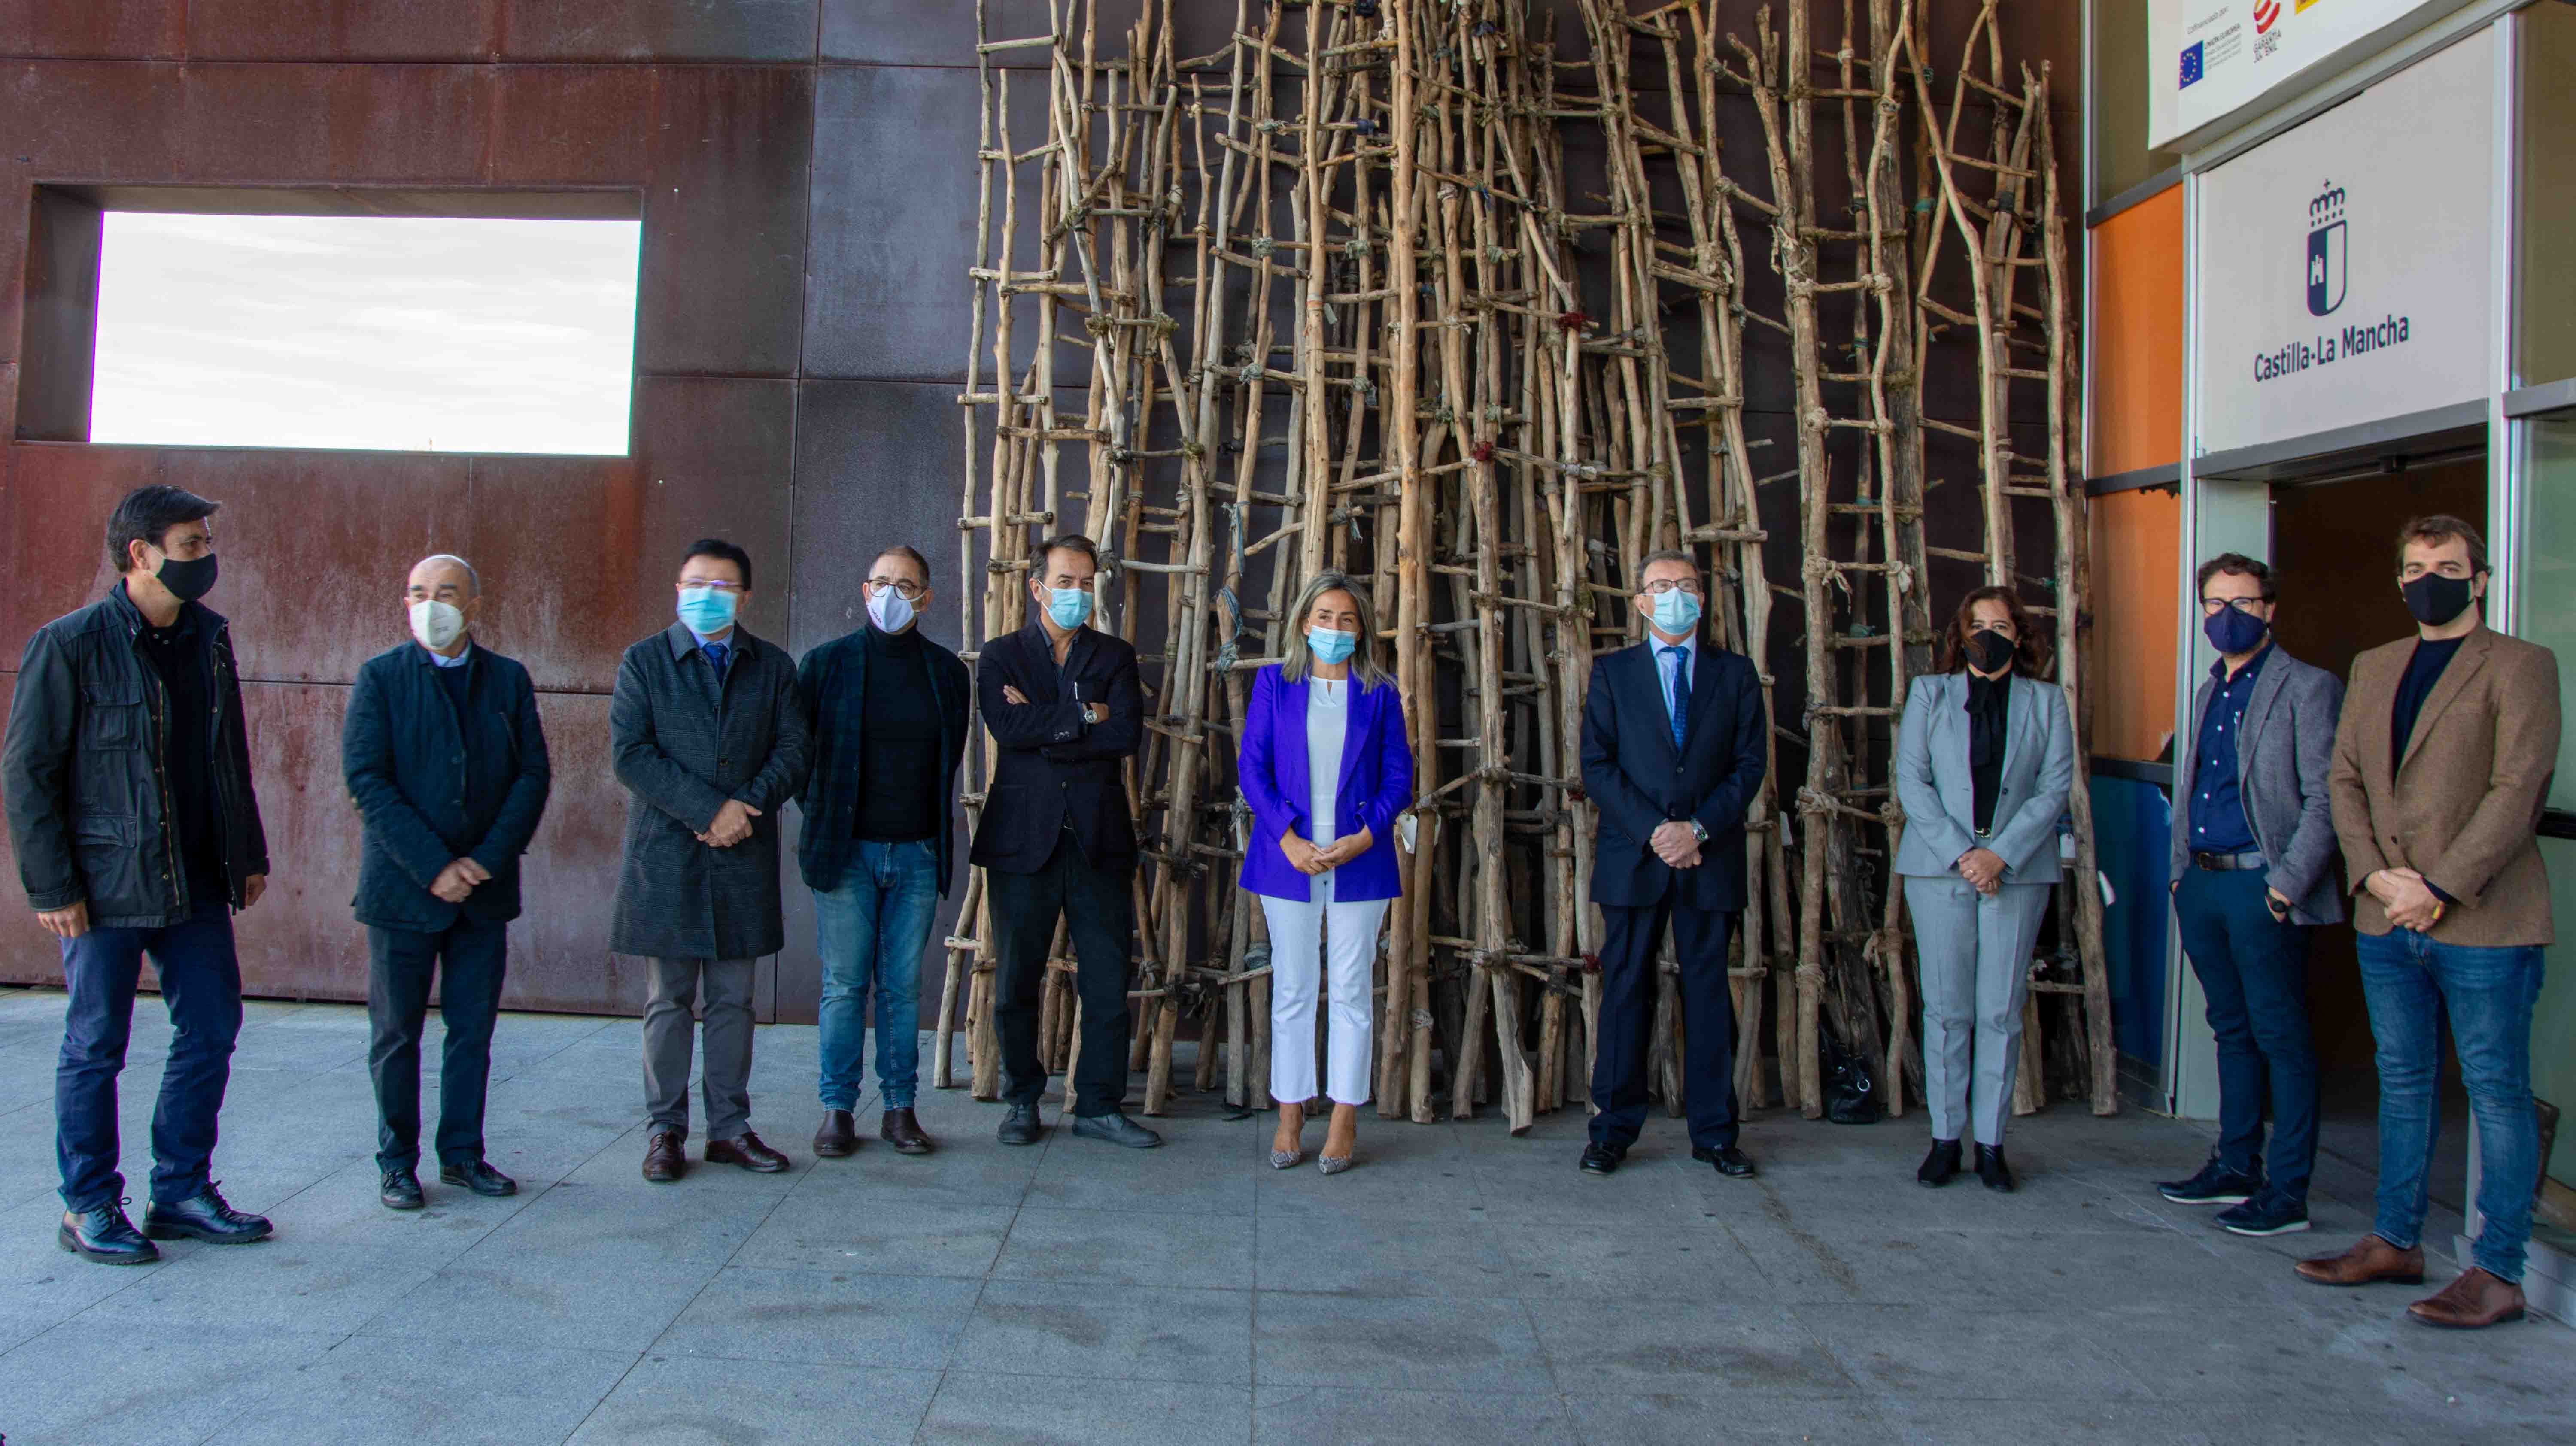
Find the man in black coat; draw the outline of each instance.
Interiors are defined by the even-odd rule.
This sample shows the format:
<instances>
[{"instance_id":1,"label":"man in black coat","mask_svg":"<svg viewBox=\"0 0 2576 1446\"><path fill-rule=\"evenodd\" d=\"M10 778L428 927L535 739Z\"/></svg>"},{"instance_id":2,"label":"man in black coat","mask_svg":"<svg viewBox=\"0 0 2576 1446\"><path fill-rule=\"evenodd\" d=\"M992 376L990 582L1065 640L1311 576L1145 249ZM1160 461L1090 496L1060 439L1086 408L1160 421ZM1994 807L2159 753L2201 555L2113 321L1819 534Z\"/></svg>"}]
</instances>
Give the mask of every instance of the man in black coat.
<instances>
[{"instance_id":1,"label":"man in black coat","mask_svg":"<svg viewBox=\"0 0 2576 1446\"><path fill-rule=\"evenodd\" d=\"M437 1148L442 1182L494 1197L516 1194L516 1182L486 1163L482 1127L493 1030L503 989L507 923L520 914L519 860L540 821L550 787L549 759L529 676L522 664L477 645L471 633L481 605L479 576L462 558L437 554L413 566L404 595L412 639L369 660L359 671L343 727L343 773L365 831L354 913L369 935L370 1072L379 1113L380 1201L391 1209L419 1209L420 1043L434 973L444 1028Z\"/></svg>"},{"instance_id":2,"label":"man in black coat","mask_svg":"<svg viewBox=\"0 0 2576 1446\"><path fill-rule=\"evenodd\" d=\"M1124 640L1087 627L1098 566L1096 547L1085 537L1069 534L1050 539L1033 559L1029 585L1037 620L984 646L977 663L978 705L1000 751L969 860L985 869L998 956L996 1016L1007 1110L997 1136L1005 1145L1034 1145L1042 1136L1037 1107L1047 1076L1038 1054L1041 986L1057 920L1064 917L1075 950L1081 1027L1071 1092L1076 1134L1139 1149L1160 1145L1162 1136L1123 1115L1130 1023L1127 984L1133 928L1131 886L1138 852L1121 769L1143 739L1143 703L1135 650Z\"/></svg>"},{"instance_id":3,"label":"man in black coat","mask_svg":"<svg viewBox=\"0 0 2576 1446\"><path fill-rule=\"evenodd\" d=\"M676 584L678 622L625 651L611 700L612 766L631 797L610 949L645 960L649 976L642 1030L648 1137L643 1176L661 1184L684 1174L695 1006L704 994L706 1159L765 1173L785 1171L791 1163L750 1130L748 1081L752 1059L755 961L783 947L778 812L805 783L810 748L792 658L734 621L752 588L751 560L740 546L709 537L687 548Z\"/></svg>"},{"instance_id":4,"label":"man in black coat","mask_svg":"<svg viewBox=\"0 0 2576 1446\"><path fill-rule=\"evenodd\" d=\"M1702 582L1689 554L1666 550L1645 558L1635 606L1648 621L1646 640L1596 660L1588 689L1581 743L1584 789L1600 811L1591 897L1602 909L1606 928L1599 957L1602 986L1591 1096L1597 1110L1579 1166L1586 1174L1611 1175L1639 1134L1647 1111L1647 1066L1656 994L1654 951L1669 922L1673 932L1686 1039L1683 1075L1693 1157L1734 1178L1750 1177L1756 1168L1740 1147L1733 1075L1734 1020L1728 969L1728 943L1746 902L1746 814L1765 773L1767 721L1759 677L1749 659L1697 641Z\"/></svg>"},{"instance_id":5,"label":"man in black coat","mask_svg":"<svg viewBox=\"0 0 2576 1446\"><path fill-rule=\"evenodd\" d=\"M208 1174L234 1045L242 1021L241 980L230 914L260 900L270 868L250 768L240 684L227 622L198 601L216 581L210 500L157 484L132 491L110 517L106 542L121 579L104 599L45 625L29 639L18 676L0 772L22 883L41 923L59 939L69 997L55 1089L62 1249L103 1264L144 1264L159 1257L148 1236L240 1243L267 1238L271 1222L230 1208ZM151 956L174 1031L153 1119L151 1201L140 1233L123 1214L117 1098L142 959Z\"/></svg>"}]
</instances>

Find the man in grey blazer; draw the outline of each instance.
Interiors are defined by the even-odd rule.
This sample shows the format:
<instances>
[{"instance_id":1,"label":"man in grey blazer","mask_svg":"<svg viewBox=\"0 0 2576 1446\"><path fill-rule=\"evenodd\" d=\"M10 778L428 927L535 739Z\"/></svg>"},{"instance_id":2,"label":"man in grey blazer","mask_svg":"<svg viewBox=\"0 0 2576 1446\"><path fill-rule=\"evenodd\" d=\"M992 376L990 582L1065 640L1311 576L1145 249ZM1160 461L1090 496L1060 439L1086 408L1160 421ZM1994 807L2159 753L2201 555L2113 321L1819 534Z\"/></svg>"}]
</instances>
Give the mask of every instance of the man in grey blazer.
<instances>
[{"instance_id":1,"label":"man in grey blazer","mask_svg":"<svg viewBox=\"0 0 2576 1446\"><path fill-rule=\"evenodd\" d=\"M803 785L809 768L808 730L791 657L734 621L752 586L751 560L740 547L720 539L702 539L688 547L676 585L678 622L630 647L620 663L610 714L613 768L631 796L610 948L646 960L649 992L641 1029L649 1140L642 1171L648 1181L671 1182L684 1174L695 1006L704 992L706 1159L765 1173L784 1171L791 1162L752 1133L748 1119L754 962L783 947L778 812Z\"/></svg>"},{"instance_id":2,"label":"man in grey blazer","mask_svg":"<svg viewBox=\"0 0 2576 1446\"><path fill-rule=\"evenodd\" d=\"M2162 1197L2181 1204L2226 1205L2215 1223L2236 1233L2260 1237L2309 1229L2306 1197L2317 1144L2319 1075L2304 998L2311 929L2344 917L2330 862L2336 847L2327 777L2344 688L2331 674L2287 656L2270 638L2277 589L2269 567L2230 551L2203 563L2195 579L2205 635L2220 656L2195 694L2192 734L2178 755L2171 835L2170 884L2181 943L2201 984L2218 1053L2221 1134L2216 1148L2196 1176L2157 1184ZM2263 1144L2266 1098L2273 1119L2268 1158Z\"/></svg>"}]
</instances>

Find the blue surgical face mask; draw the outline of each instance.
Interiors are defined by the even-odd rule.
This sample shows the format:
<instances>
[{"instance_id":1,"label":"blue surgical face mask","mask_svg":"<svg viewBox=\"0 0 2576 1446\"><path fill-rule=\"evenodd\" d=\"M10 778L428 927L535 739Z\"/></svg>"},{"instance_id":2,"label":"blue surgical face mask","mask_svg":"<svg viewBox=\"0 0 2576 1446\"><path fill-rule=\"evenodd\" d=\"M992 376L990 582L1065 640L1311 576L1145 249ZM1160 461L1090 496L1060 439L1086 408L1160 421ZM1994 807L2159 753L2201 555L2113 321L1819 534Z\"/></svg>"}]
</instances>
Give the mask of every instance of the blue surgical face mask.
<instances>
[{"instance_id":1,"label":"blue surgical face mask","mask_svg":"<svg viewBox=\"0 0 2576 1446\"><path fill-rule=\"evenodd\" d=\"M1701 616L1702 604L1697 595L1676 588L1655 596L1653 600L1653 625L1668 636L1680 636L1692 632Z\"/></svg>"},{"instance_id":2,"label":"blue surgical face mask","mask_svg":"<svg viewBox=\"0 0 2576 1446\"><path fill-rule=\"evenodd\" d=\"M1356 652L1357 634L1310 626L1307 632L1307 640L1315 660L1326 665L1336 665L1346 662Z\"/></svg>"},{"instance_id":3,"label":"blue surgical face mask","mask_svg":"<svg viewBox=\"0 0 2576 1446\"><path fill-rule=\"evenodd\" d=\"M696 586L685 586L679 589L677 611L680 620L697 634L711 635L725 631L734 624L738 603L738 594L733 590Z\"/></svg>"},{"instance_id":4,"label":"blue surgical face mask","mask_svg":"<svg viewBox=\"0 0 2576 1446\"><path fill-rule=\"evenodd\" d=\"M1049 618L1060 628L1069 630L1082 626L1092 613L1093 597L1088 588L1049 588L1046 608Z\"/></svg>"}]
</instances>

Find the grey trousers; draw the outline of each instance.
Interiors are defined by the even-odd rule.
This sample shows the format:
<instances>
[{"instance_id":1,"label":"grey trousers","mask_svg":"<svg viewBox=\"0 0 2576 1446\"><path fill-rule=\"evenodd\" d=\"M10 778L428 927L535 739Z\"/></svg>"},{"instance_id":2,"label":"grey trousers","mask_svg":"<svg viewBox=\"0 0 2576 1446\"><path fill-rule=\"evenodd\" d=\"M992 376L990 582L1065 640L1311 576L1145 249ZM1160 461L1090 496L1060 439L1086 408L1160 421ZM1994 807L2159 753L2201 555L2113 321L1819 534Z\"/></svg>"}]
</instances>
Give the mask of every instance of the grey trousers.
<instances>
[{"instance_id":1,"label":"grey trousers","mask_svg":"<svg viewBox=\"0 0 2576 1446\"><path fill-rule=\"evenodd\" d=\"M1908 875L1903 879L1920 957L1926 1102L1935 1139L1960 1139L1964 1117L1979 1144L2001 1146L2015 1084L2032 949L2051 894L2046 883L2004 884L1994 896L1982 896L1961 877Z\"/></svg>"},{"instance_id":2,"label":"grey trousers","mask_svg":"<svg viewBox=\"0 0 2576 1446\"><path fill-rule=\"evenodd\" d=\"M648 959L648 997L642 1021L644 1087L650 1127L689 1133L688 1089L696 1024L692 1014L703 987L705 1065L702 1092L709 1140L733 1140L748 1131L749 1081L753 1051L753 997L755 960Z\"/></svg>"}]
</instances>

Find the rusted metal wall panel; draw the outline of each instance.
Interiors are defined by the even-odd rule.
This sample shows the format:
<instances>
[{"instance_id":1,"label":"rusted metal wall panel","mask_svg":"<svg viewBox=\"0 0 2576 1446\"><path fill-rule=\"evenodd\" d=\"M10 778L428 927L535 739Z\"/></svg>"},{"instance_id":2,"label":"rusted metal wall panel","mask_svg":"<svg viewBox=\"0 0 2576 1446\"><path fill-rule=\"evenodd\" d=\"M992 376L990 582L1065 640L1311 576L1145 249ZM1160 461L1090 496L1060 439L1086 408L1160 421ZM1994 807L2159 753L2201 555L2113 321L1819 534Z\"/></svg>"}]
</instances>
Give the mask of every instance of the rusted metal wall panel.
<instances>
[{"instance_id":1,"label":"rusted metal wall panel","mask_svg":"<svg viewBox=\"0 0 2576 1446\"><path fill-rule=\"evenodd\" d=\"M385 0L188 0L185 10L186 50L195 59L282 61L349 60L376 61L485 60L497 53L500 0L437 0L433 3L389 3Z\"/></svg>"}]
</instances>

